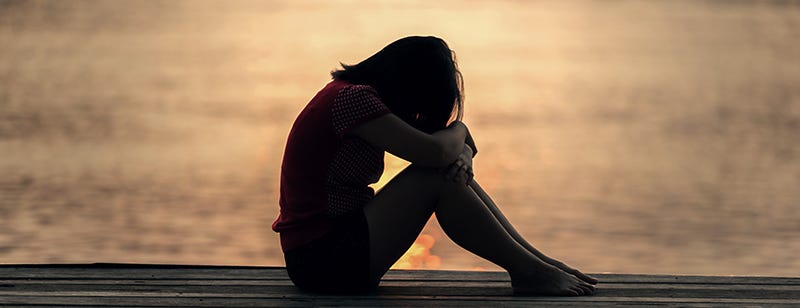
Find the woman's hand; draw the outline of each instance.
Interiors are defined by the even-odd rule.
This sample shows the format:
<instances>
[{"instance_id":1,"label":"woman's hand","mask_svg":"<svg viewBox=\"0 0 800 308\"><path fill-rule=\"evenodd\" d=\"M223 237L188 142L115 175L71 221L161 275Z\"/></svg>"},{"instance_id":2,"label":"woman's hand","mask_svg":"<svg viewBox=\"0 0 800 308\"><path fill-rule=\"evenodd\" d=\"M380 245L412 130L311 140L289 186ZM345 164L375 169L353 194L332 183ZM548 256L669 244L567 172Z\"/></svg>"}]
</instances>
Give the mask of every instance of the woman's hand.
<instances>
[{"instance_id":1,"label":"woman's hand","mask_svg":"<svg viewBox=\"0 0 800 308\"><path fill-rule=\"evenodd\" d=\"M458 156L457 160L445 168L443 170L443 174L446 180L450 180L455 182L467 184L472 181L474 175L472 165L472 159L474 155L471 147L465 144L463 148L462 153Z\"/></svg>"}]
</instances>

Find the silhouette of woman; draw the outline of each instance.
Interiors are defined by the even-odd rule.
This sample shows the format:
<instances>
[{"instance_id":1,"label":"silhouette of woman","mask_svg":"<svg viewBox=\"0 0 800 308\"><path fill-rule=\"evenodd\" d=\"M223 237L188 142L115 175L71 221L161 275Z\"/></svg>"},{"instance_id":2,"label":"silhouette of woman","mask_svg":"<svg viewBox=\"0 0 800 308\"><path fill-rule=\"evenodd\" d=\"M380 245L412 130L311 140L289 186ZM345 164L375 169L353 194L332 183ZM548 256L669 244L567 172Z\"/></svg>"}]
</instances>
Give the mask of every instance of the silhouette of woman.
<instances>
[{"instance_id":1,"label":"silhouette of woman","mask_svg":"<svg viewBox=\"0 0 800 308\"><path fill-rule=\"evenodd\" d=\"M472 161L477 149L466 125L460 121L463 108L463 83L453 53L442 39L434 37L406 37L392 43L362 62L331 72L333 80L318 92L296 119L289 135L284 154L280 184L280 214L272 227L280 236L288 273L295 285L308 291L345 293L369 291L376 288L381 278L411 245L433 213L447 235L461 247L502 267L510 274L513 289L516 294L569 295L592 295L597 280L541 253L520 236L473 177ZM412 163L376 194L368 185L377 181L382 173L384 150Z\"/></svg>"}]
</instances>

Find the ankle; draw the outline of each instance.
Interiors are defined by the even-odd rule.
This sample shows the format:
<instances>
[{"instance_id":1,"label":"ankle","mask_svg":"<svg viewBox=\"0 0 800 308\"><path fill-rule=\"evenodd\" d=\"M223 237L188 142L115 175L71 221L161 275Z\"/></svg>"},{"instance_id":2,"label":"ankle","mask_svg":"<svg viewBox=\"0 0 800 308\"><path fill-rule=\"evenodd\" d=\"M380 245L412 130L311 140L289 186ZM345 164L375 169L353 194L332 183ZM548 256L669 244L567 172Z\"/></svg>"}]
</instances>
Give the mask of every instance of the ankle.
<instances>
[{"instance_id":1,"label":"ankle","mask_svg":"<svg viewBox=\"0 0 800 308\"><path fill-rule=\"evenodd\" d=\"M545 276L553 273L559 270L556 267L538 260L538 262L533 262L528 264L524 266L506 269L509 274L512 278L517 277L524 278L522 277L541 276Z\"/></svg>"}]
</instances>

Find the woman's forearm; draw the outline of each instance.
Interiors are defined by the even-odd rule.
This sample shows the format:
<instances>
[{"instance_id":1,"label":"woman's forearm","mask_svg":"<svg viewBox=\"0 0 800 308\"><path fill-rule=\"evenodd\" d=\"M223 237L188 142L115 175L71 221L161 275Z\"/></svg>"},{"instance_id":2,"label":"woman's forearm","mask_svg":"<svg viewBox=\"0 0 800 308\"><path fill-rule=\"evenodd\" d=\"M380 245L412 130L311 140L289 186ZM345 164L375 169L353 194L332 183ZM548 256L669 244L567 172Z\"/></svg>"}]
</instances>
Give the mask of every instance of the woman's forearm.
<instances>
[{"instance_id":1,"label":"woman's forearm","mask_svg":"<svg viewBox=\"0 0 800 308\"><path fill-rule=\"evenodd\" d=\"M466 125L459 121L455 121L445 129L436 132L432 135L436 140L439 147L439 154L444 164L449 164L456 160L463 150L463 148L468 132Z\"/></svg>"}]
</instances>

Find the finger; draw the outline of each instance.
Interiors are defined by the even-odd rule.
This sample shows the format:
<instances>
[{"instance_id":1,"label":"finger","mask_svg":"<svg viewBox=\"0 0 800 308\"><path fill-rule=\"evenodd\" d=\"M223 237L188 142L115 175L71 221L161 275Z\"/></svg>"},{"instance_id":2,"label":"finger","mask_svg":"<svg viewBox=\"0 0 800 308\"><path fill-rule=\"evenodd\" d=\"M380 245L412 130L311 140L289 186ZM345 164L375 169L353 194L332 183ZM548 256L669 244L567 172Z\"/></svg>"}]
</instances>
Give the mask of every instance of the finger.
<instances>
[{"instance_id":1,"label":"finger","mask_svg":"<svg viewBox=\"0 0 800 308\"><path fill-rule=\"evenodd\" d=\"M446 178L448 179L452 179L457 175L459 167L458 167L454 164L453 164L449 166L447 171L446 174Z\"/></svg>"},{"instance_id":2,"label":"finger","mask_svg":"<svg viewBox=\"0 0 800 308\"><path fill-rule=\"evenodd\" d=\"M465 182L468 183L472 181L474 177L474 175L473 171L471 167L469 167L464 170Z\"/></svg>"},{"instance_id":3,"label":"finger","mask_svg":"<svg viewBox=\"0 0 800 308\"><path fill-rule=\"evenodd\" d=\"M474 176L474 175L472 172L471 168L468 168L463 171L464 176L465 180L468 182L472 180Z\"/></svg>"},{"instance_id":4,"label":"finger","mask_svg":"<svg viewBox=\"0 0 800 308\"><path fill-rule=\"evenodd\" d=\"M453 170L455 174L458 174L463 173L463 167L458 166L454 166Z\"/></svg>"},{"instance_id":5,"label":"finger","mask_svg":"<svg viewBox=\"0 0 800 308\"><path fill-rule=\"evenodd\" d=\"M454 179L455 182L458 182L462 183L466 181L466 173L462 170L460 168Z\"/></svg>"},{"instance_id":6,"label":"finger","mask_svg":"<svg viewBox=\"0 0 800 308\"><path fill-rule=\"evenodd\" d=\"M453 171L453 179L458 179L461 175L464 172L461 172L461 168L454 168Z\"/></svg>"}]
</instances>

